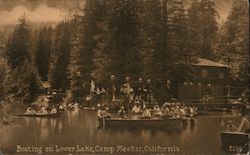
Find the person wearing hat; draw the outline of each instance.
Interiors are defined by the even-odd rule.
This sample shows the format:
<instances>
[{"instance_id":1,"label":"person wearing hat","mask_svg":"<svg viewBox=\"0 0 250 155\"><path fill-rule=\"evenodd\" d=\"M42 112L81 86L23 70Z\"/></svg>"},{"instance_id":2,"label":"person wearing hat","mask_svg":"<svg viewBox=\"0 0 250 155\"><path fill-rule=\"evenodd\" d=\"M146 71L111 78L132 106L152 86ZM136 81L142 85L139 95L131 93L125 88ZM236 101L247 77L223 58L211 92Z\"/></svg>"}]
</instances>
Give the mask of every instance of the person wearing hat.
<instances>
[{"instance_id":1,"label":"person wearing hat","mask_svg":"<svg viewBox=\"0 0 250 155\"><path fill-rule=\"evenodd\" d=\"M25 113L26 114L35 114L35 110L34 110L30 107L28 107Z\"/></svg>"},{"instance_id":2,"label":"person wearing hat","mask_svg":"<svg viewBox=\"0 0 250 155\"><path fill-rule=\"evenodd\" d=\"M125 77L125 82L122 86L121 89L121 93L124 93L122 94L128 97L130 96L133 91L133 88L131 86L130 77L128 76Z\"/></svg>"},{"instance_id":3,"label":"person wearing hat","mask_svg":"<svg viewBox=\"0 0 250 155\"><path fill-rule=\"evenodd\" d=\"M97 114L98 118L111 118L111 114L107 111L110 109L104 106L101 106L100 104L96 106L100 108L98 109Z\"/></svg>"},{"instance_id":4,"label":"person wearing hat","mask_svg":"<svg viewBox=\"0 0 250 155\"><path fill-rule=\"evenodd\" d=\"M170 80L166 80L166 81L163 86L162 88L163 90L163 100L166 101L172 101L173 96L172 83Z\"/></svg>"},{"instance_id":5,"label":"person wearing hat","mask_svg":"<svg viewBox=\"0 0 250 155\"><path fill-rule=\"evenodd\" d=\"M138 100L142 100L143 92L144 89L143 80L142 78L138 78L138 82L137 80L134 84L134 89L135 99Z\"/></svg>"},{"instance_id":6,"label":"person wearing hat","mask_svg":"<svg viewBox=\"0 0 250 155\"><path fill-rule=\"evenodd\" d=\"M145 94L146 99L145 97L145 99L150 103L150 96L153 95L152 92L152 88L151 79L147 79L147 82L144 90Z\"/></svg>"},{"instance_id":7,"label":"person wearing hat","mask_svg":"<svg viewBox=\"0 0 250 155\"><path fill-rule=\"evenodd\" d=\"M117 83L116 76L115 75L111 75L110 77L110 81L108 82L107 89L108 94L111 96L112 100L116 99L117 95L118 88Z\"/></svg>"},{"instance_id":8,"label":"person wearing hat","mask_svg":"<svg viewBox=\"0 0 250 155\"><path fill-rule=\"evenodd\" d=\"M125 116L126 112L124 106L121 106L119 112L118 110L118 115L122 118L126 118L126 114Z\"/></svg>"},{"instance_id":9,"label":"person wearing hat","mask_svg":"<svg viewBox=\"0 0 250 155\"><path fill-rule=\"evenodd\" d=\"M93 99L92 95L88 94L90 95L87 95L87 97L85 99L87 107L90 107L92 99Z\"/></svg>"}]
</instances>

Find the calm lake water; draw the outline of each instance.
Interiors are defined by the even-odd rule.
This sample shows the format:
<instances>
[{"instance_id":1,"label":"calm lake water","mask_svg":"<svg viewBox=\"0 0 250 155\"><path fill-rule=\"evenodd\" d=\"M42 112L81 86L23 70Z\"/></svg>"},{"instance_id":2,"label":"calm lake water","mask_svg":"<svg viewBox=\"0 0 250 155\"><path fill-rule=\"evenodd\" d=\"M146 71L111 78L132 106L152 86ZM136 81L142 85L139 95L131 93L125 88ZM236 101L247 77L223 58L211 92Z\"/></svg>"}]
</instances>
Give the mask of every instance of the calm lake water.
<instances>
[{"instance_id":1,"label":"calm lake water","mask_svg":"<svg viewBox=\"0 0 250 155\"><path fill-rule=\"evenodd\" d=\"M226 153L221 149L220 132L220 116L226 119L235 119L239 120L239 118L230 114L222 114L215 113L205 116L200 116L196 117L195 124L194 126L188 126L180 131L172 130L142 129L112 129L98 128L98 123L96 119L96 111L79 110L81 111L64 112L61 117L52 119L44 118L12 117L13 122L8 125L4 125L0 124L0 144L2 153L22 155L32 154L114 154L119 154L117 153L127 154L120 145L132 149L128 153L135 154L140 154L140 147L142 147L147 154L198 154L203 155L207 154L216 155L221 155ZM159 152L152 151L158 146L167 149L167 151ZM90 150L92 146L94 150ZM115 149L113 153L113 148Z\"/></svg>"}]
</instances>

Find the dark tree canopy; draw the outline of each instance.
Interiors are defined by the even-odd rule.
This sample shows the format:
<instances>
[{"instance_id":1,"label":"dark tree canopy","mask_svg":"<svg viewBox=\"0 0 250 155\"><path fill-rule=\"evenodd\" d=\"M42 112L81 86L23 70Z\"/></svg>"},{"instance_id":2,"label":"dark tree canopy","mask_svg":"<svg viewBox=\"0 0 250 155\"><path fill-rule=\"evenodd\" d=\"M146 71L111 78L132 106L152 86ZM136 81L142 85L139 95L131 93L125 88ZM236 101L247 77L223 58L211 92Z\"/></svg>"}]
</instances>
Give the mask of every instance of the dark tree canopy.
<instances>
[{"instance_id":1,"label":"dark tree canopy","mask_svg":"<svg viewBox=\"0 0 250 155\"><path fill-rule=\"evenodd\" d=\"M52 49L53 42L52 38L53 32L52 28L48 27L42 27L38 32L37 40L35 48L35 64L37 67L42 80L45 81L49 80L48 79L48 75L50 62L51 51L52 53L53 47Z\"/></svg>"},{"instance_id":2,"label":"dark tree canopy","mask_svg":"<svg viewBox=\"0 0 250 155\"><path fill-rule=\"evenodd\" d=\"M246 81L249 77L249 68L248 64L249 60L249 18L249 9L246 1L241 1L235 0L230 14L227 21L219 28L217 21L218 15L215 3L211 0L135 0L131 1L127 0L85 0L84 8L74 15L57 24L56 28L52 28L45 24L37 29L32 30L25 17L21 17L9 39L5 51L5 57L8 63L7 69L3 72L8 80L4 82L4 86L9 94L15 94L19 99L22 95L24 100L34 100L36 96L40 93L40 81L49 82L51 89L59 90L62 92L69 92L72 99L78 100L90 93L90 81L93 80L100 88L104 87L112 74L116 75L118 83L122 83L125 76L129 76L133 80L142 77L144 80L149 78L159 83L159 89L168 80L178 83L192 79L193 64L199 57L218 60L229 64L231 71L231 79L242 81ZM34 36L33 31L37 32Z\"/></svg>"},{"instance_id":3,"label":"dark tree canopy","mask_svg":"<svg viewBox=\"0 0 250 155\"><path fill-rule=\"evenodd\" d=\"M64 22L59 24L56 30L55 47L55 48L51 56L51 62L49 76L49 80L52 88L55 89L60 90L64 92L69 88L68 70L69 60L70 60L71 44L70 40L71 36L70 29L70 24L66 22Z\"/></svg>"},{"instance_id":4,"label":"dark tree canopy","mask_svg":"<svg viewBox=\"0 0 250 155\"><path fill-rule=\"evenodd\" d=\"M33 63L31 50L32 50L31 34L31 30L25 17L21 17L19 20L19 24L16 26L14 31L11 36L9 41L8 41L6 53L6 57L9 63L10 69L7 75L7 77L4 83L5 90L6 96L12 96L17 100L22 102L27 103L31 102L35 100L40 91L40 78L37 69Z\"/></svg>"},{"instance_id":5,"label":"dark tree canopy","mask_svg":"<svg viewBox=\"0 0 250 155\"><path fill-rule=\"evenodd\" d=\"M28 61L31 61L31 30L27 22L27 20L25 16L24 16L20 18L19 21L18 25L16 26L14 31L12 35L9 40L7 45L6 56L10 65L12 69L14 69L20 65L26 59L28 59Z\"/></svg>"}]
</instances>

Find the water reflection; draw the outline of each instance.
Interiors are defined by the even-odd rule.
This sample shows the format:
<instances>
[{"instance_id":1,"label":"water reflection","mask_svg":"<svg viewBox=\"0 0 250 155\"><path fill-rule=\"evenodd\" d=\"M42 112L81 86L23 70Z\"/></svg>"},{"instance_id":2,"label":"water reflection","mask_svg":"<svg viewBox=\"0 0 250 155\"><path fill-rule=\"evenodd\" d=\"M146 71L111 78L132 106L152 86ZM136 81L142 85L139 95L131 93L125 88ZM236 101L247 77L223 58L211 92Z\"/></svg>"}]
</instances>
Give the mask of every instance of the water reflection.
<instances>
[{"instance_id":1,"label":"water reflection","mask_svg":"<svg viewBox=\"0 0 250 155\"><path fill-rule=\"evenodd\" d=\"M63 129L63 126L62 121L64 120L52 118L37 118L23 117L24 123L25 124L24 126L28 131L31 130L35 130L36 135L35 135L38 139L42 141L46 141L50 135L51 136L53 134L61 134ZM40 137L37 137L38 136Z\"/></svg>"},{"instance_id":2,"label":"water reflection","mask_svg":"<svg viewBox=\"0 0 250 155\"><path fill-rule=\"evenodd\" d=\"M114 145L118 144L129 145L162 145L166 146L177 145L187 154L223 154L220 143L219 131L220 132L219 122L220 115L214 115L197 117L192 120L190 120L184 128L162 128L158 129L152 128L119 128L121 127L113 128L98 128L98 125L95 111L81 110L76 111L65 111L60 118L37 118L23 117L16 120L15 124L18 124L18 126L6 129L0 126L0 137L1 135L0 145L10 152L15 151L15 145L34 145L45 146L52 145L50 146L59 145L69 146L76 145ZM235 116L226 113L225 119L235 118Z\"/></svg>"}]
</instances>

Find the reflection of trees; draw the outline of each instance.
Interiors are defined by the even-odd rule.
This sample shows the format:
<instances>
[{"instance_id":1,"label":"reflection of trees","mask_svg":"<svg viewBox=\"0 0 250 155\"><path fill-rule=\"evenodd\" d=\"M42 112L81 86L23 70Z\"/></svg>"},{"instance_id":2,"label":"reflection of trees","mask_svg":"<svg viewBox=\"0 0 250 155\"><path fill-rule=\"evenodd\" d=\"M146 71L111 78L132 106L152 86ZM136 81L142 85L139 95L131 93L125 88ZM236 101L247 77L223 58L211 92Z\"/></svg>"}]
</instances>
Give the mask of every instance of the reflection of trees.
<instances>
[{"instance_id":1,"label":"reflection of trees","mask_svg":"<svg viewBox=\"0 0 250 155\"><path fill-rule=\"evenodd\" d=\"M62 133L62 128L63 130L62 124L62 120L58 119L48 118L35 118L34 121L32 121L30 120L34 118L26 118L25 120L27 129L28 128L31 129L33 129L29 127L31 126L35 126L36 133L35 133L38 140L45 141L50 137L54 137L51 135L55 134Z\"/></svg>"},{"instance_id":2,"label":"reflection of trees","mask_svg":"<svg viewBox=\"0 0 250 155\"><path fill-rule=\"evenodd\" d=\"M39 125L40 123L40 130L41 128L40 132L40 136L41 140L45 140L48 139L49 134L48 121L47 119L38 119L40 120Z\"/></svg>"},{"instance_id":3,"label":"reflection of trees","mask_svg":"<svg viewBox=\"0 0 250 155\"><path fill-rule=\"evenodd\" d=\"M192 124L191 121L192 120L190 120L184 130L183 129L180 135L181 142L182 144L186 144L189 140L190 138L194 136L194 132L195 134L198 130L197 131L197 127L196 125L197 121L195 118L194 123L196 124Z\"/></svg>"}]
</instances>

